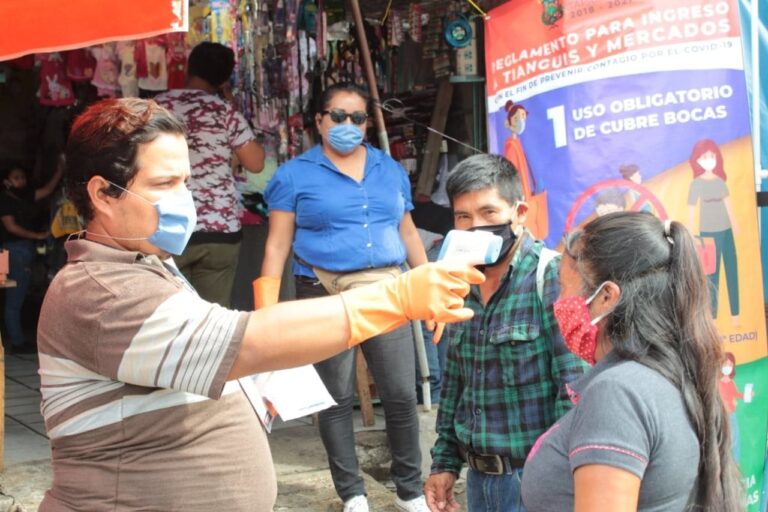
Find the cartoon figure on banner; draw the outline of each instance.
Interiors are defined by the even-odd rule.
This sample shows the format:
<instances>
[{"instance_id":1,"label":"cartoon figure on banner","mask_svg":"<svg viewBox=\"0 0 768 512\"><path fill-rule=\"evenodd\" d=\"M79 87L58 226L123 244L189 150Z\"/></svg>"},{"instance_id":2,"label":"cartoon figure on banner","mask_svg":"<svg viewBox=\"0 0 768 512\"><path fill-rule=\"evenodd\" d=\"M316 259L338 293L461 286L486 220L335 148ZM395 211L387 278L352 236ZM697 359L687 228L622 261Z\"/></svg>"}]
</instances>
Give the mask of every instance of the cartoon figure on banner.
<instances>
[{"instance_id":1,"label":"cartoon figure on banner","mask_svg":"<svg viewBox=\"0 0 768 512\"><path fill-rule=\"evenodd\" d=\"M693 173L693 180L689 188L688 200L689 212L689 227L692 233L698 233L702 238L714 240L715 249L715 269L708 277L711 284L712 315L717 319L721 260L724 267L732 322L735 327L740 326L739 315L740 311L738 283L738 264L734 237L739 231L734 214L729 192L722 154L716 143L709 139L703 139L696 143L689 159L689 164ZM698 231L695 227L695 216L697 203L699 207L699 220Z\"/></svg>"},{"instance_id":2,"label":"cartoon figure on banner","mask_svg":"<svg viewBox=\"0 0 768 512\"><path fill-rule=\"evenodd\" d=\"M624 211L626 206L624 192L617 188L607 188L599 191L595 196L595 212L598 217L603 216L610 213Z\"/></svg>"},{"instance_id":3,"label":"cartoon figure on banner","mask_svg":"<svg viewBox=\"0 0 768 512\"><path fill-rule=\"evenodd\" d=\"M739 432L738 422L736 415L737 399L740 399L747 403L751 402L753 395L752 384L746 384L744 393L740 392L734 380L736 372L736 364L735 357L731 352L726 352L724 361L721 370L722 375L719 384L720 393L726 408L728 412L731 426L732 444L733 457L739 462L740 451Z\"/></svg>"},{"instance_id":4,"label":"cartoon figure on banner","mask_svg":"<svg viewBox=\"0 0 768 512\"><path fill-rule=\"evenodd\" d=\"M524 225L533 235L537 239L542 240L546 238L549 230L547 200L547 191L535 194L536 184L535 179L529 168L527 159L519 137L525 129L528 112L522 105L509 100L505 105L507 116L505 123L506 128L511 132L504 145L504 157L514 164L519 173L524 196L529 208L526 220Z\"/></svg>"},{"instance_id":5,"label":"cartoon figure on banner","mask_svg":"<svg viewBox=\"0 0 768 512\"><path fill-rule=\"evenodd\" d=\"M642 183L642 177L639 166L634 164L619 165L619 172L623 178L639 185ZM641 199L639 194L635 191L628 191L628 196L631 205L632 205ZM651 212L652 210L650 204L643 200L643 204L637 211Z\"/></svg>"},{"instance_id":6,"label":"cartoon figure on banner","mask_svg":"<svg viewBox=\"0 0 768 512\"><path fill-rule=\"evenodd\" d=\"M616 211L639 211L647 205L650 212L665 221L668 217L666 210L660 200L647 188L632 180L620 179L610 179L595 183L586 189L574 202L566 218L564 230L566 234L580 225L586 223L595 218ZM587 200L594 197L594 212L578 222L576 222L577 215ZM625 197L628 188L629 193L636 195L637 199L627 208Z\"/></svg>"}]
</instances>

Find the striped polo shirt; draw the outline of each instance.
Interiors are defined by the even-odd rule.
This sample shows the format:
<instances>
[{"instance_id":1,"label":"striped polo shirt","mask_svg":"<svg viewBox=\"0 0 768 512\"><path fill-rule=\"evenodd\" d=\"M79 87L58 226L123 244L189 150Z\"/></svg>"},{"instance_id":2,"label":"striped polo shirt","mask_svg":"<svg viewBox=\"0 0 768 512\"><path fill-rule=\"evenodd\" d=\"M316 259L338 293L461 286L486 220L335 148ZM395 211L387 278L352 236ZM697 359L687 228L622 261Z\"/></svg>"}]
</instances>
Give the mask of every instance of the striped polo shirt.
<instances>
[{"instance_id":1,"label":"striped polo shirt","mask_svg":"<svg viewBox=\"0 0 768 512\"><path fill-rule=\"evenodd\" d=\"M73 240L66 243L69 260L50 285L41 310L38 335L42 401L41 406L52 448L54 480L40 507L40 511L215 510L225 503L229 511L271 510L276 494L276 483L267 441L260 423L238 382L225 380L237 354L249 317L248 313L229 310L201 299L171 264L152 256L121 250L86 240Z\"/></svg>"}]
</instances>

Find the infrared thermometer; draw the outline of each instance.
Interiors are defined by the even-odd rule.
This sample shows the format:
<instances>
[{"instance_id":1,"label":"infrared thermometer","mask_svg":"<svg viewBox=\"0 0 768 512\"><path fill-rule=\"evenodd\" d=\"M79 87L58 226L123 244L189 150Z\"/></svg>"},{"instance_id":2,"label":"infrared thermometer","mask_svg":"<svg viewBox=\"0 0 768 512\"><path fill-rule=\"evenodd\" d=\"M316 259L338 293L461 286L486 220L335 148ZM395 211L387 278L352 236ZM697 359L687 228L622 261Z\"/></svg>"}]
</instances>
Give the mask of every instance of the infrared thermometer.
<instances>
[{"instance_id":1,"label":"infrared thermometer","mask_svg":"<svg viewBox=\"0 0 768 512\"><path fill-rule=\"evenodd\" d=\"M437 261L457 261L475 265L486 265L494 263L497 259L501 250L503 239L499 236L486 231L476 231L452 230L446 235Z\"/></svg>"}]
</instances>

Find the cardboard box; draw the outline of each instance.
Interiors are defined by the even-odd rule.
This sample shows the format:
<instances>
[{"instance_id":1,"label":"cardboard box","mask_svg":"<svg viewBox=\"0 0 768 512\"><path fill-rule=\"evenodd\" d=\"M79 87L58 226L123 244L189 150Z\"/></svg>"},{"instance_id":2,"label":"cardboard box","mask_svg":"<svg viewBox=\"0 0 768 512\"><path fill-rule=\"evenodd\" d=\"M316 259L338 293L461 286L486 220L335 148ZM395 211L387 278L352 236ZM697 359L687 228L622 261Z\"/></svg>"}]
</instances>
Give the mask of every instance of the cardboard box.
<instances>
[{"instance_id":1,"label":"cardboard box","mask_svg":"<svg viewBox=\"0 0 768 512\"><path fill-rule=\"evenodd\" d=\"M4 284L6 282L7 276L9 272L9 251L3 249L0 253L0 284Z\"/></svg>"}]
</instances>

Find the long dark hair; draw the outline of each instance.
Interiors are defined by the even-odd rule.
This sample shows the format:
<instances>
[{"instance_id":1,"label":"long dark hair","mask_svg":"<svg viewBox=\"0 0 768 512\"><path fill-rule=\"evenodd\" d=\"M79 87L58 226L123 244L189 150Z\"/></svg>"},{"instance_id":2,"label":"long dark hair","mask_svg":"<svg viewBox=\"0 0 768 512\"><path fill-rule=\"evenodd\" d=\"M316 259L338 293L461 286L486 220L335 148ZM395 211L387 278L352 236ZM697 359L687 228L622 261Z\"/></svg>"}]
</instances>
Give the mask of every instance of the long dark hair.
<instances>
[{"instance_id":1,"label":"long dark hair","mask_svg":"<svg viewBox=\"0 0 768 512\"><path fill-rule=\"evenodd\" d=\"M700 446L697 491L692 496L688 509L722 512L743 511L742 499L737 467L731 455L730 430L727 413L719 393L720 366L723 359L720 338L711 315L708 285L700 264L692 237L683 225L673 221L667 227L657 218L647 212L616 212L591 221L567 251L576 261L577 267L593 289L596 283L611 281L620 286L621 294L614 310L607 318L606 333L613 345L614 352L621 358L638 362L659 372L680 390Z\"/></svg>"}]
</instances>

